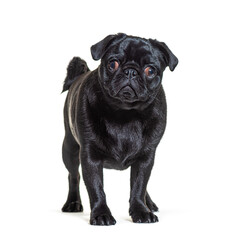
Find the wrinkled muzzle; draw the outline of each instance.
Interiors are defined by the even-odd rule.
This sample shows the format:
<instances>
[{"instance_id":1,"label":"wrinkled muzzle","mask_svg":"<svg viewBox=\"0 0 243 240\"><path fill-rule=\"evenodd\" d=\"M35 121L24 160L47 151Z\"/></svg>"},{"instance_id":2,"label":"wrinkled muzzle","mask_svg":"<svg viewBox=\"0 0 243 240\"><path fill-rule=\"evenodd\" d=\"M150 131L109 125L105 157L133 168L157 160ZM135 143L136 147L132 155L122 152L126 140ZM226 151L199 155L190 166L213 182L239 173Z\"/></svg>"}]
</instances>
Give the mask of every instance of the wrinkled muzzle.
<instances>
[{"instance_id":1,"label":"wrinkled muzzle","mask_svg":"<svg viewBox=\"0 0 243 240\"><path fill-rule=\"evenodd\" d=\"M130 86L126 86L122 88L118 93L118 97L122 99L130 101L138 99L137 98L137 96L135 90Z\"/></svg>"}]
</instances>

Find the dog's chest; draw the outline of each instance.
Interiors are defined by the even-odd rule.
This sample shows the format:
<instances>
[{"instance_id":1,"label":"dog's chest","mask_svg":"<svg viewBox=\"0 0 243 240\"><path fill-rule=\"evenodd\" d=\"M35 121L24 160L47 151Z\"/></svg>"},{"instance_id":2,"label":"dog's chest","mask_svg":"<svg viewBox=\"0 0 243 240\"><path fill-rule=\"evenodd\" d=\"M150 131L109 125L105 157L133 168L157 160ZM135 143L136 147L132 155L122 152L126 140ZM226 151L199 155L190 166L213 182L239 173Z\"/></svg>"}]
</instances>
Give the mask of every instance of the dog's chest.
<instances>
[{"instance_id":1,"label":"dog's chest","mask_svg":"<svg viewBox=\"0 0 243 240\"><path fill-rule=\"evenodd\" d=\"M133 121L129 123L124 124L112 123L105 121L104 120L105 130L106 133L103 139L103 143L106 148L107 157L104 162L106 167L111 168L123 169L129 166L137 155L141 152L144 146L143 129L143 124L139 121Z\"/></svg>"}]
</instances>

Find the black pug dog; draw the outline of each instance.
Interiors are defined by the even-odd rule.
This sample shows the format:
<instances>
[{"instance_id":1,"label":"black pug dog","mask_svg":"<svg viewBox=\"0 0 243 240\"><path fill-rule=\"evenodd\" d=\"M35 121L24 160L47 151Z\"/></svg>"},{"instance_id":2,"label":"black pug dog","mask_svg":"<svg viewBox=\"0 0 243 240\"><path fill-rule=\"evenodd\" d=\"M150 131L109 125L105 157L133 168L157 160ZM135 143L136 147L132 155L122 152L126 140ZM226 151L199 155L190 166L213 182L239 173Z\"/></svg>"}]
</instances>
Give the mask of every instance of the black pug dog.
<instances>
[{"instance_id":1,"label":"black pug dog","mask_svg":"<svg viewBox=\"0 0 243 240\"><path fill-rule=\"evenodd\" d=\"M163 72L168 65L172 72L179 61L165 43L154 40L130 36L120 33L116 35L110 35L91 47L91 53L94 60L102 59L100 66L95 71L90 71L85 61L77 57L72 59L67 69L67 76L64 83L63 91L70 89L66 99L64 111L65 135L62 152L64 163L69 172L69 191L67 200L62 209L65 212L78 212L83 210L79 190L80 175L78 170L81 162L82 174L89 195L91 208L90 225L114 225L116 222L107 205L103 185L103 168L123 170L131 166L130 188L131 186L129 215L135 223L150 223L157 222L158 218L153 212L158 210L157 206L151 199L147 191L147 185L154 162L155 152L166 127L166 101L164 91L161 84Z\"/></svg>"}]
</instances>

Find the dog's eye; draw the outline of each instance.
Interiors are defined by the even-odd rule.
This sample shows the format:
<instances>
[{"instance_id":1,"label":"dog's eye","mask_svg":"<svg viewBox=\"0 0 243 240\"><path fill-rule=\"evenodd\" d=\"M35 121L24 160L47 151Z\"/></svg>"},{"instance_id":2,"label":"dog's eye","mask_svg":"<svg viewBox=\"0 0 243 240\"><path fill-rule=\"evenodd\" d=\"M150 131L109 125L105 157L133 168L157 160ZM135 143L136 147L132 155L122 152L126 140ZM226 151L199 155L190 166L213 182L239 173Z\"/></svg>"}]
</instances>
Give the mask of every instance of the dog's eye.
<instances>
[{"instance_id":1,"label":"dog's eye","mask_svg":"<svg viewBox=\"0 0 243 240\"><path fill-rule=\"evenodd\" d=\"M111 61L108 65L108 69L112 72L116 71L118 69L119 65L119 63L118 62L114 60L115 61Z\"/></svg>"},{"instance_id":2,"label":"dog's eye","mask_svg":"<svg viewBox=\"0 0 243 240\"><path fill-rule=\"evenodd\" d=\"M147 67L144 71L146 76L150 78L154 77L156 74L156 69L155 69L152 67Z\"/></svg>"}]
</instances>

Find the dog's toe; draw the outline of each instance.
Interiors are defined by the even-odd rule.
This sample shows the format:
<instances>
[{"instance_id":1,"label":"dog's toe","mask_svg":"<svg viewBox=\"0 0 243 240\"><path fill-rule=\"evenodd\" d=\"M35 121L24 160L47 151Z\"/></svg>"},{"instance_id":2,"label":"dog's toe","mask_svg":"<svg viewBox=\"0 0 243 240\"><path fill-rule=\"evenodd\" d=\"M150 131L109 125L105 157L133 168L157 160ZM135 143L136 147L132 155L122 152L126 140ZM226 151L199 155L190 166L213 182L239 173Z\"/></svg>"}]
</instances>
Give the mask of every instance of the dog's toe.
<instances>
[{"instance_id":1,"label":"dog's toe","mask_svg":"<svg viewBox=\"0 0 243 240\"><path fill-rule=\"evenodd\" d=\"M93 225L98 225L103 226L114 225L116 224L116 220L114 219L112 215L99 215L101 216L92 217L90 220L90 224Z\"/></svg>"},{"instance_id":2,"label":"dog's toe","mask_svg":"<svg viewBox=\"0 0 243 240\"><path fill-rule=\"evenodd\" d=\"M132 215L132 219L134 223L154 223L159 221L157 216L151 212L139 212L141 213L137 213Z\"/></svg>"},{"instance_id":3,"label":"dog's toe","mask_svg":"<svg viewBox=\"0 0 243 240\"><path fill-rule=\"evenodd\" d=\"M62 209L63 212L81 212L83 211L83 207L81 203L76 201L77 202L71 202L65 203L65 204Z\"/></svg>"},{"instance_id":4,"label":"dog's toe","mask_svg":"<svg viewBox=\"0 0 243 240\"><path fill-rule=\"evenodd\" d=\"M159 210L156 204L152 202L148 204L147 202L147 205L151 212L157 212Z\"/></svg>"}]
</instances>

